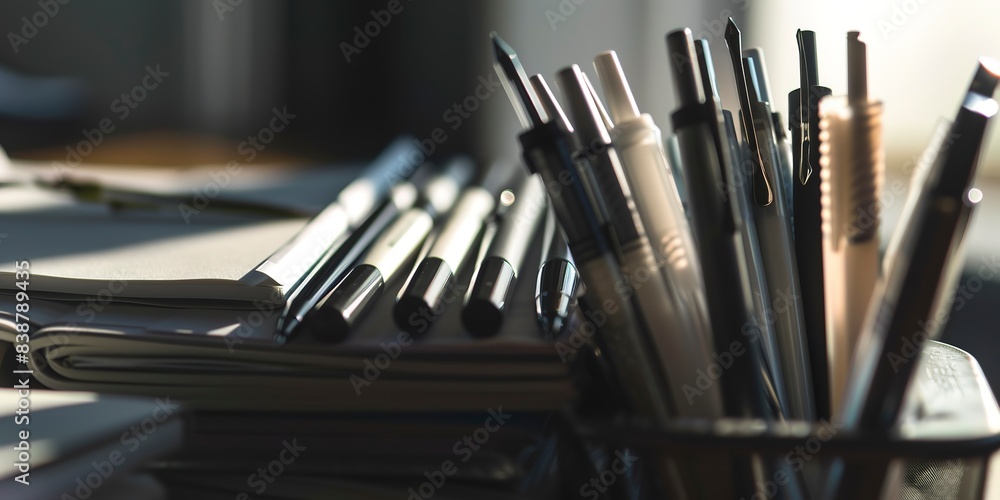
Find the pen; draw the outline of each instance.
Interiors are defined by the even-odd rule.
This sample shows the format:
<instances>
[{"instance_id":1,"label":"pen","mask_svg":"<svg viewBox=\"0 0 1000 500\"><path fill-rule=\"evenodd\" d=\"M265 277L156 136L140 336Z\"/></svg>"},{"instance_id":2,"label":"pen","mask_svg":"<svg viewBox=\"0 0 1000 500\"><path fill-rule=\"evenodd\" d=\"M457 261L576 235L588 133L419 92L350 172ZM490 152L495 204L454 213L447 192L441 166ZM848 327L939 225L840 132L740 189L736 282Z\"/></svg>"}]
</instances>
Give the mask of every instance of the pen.
<instances>
[{"instance_id":1,"label":"pen","mask_svg":"<svg viewBox=\"0 0 1000 500\"><path fill-rule=\"evenodd\" d=\"M267 281L293 290L305 284L302 279L313 266L317 264L324 251L342 235L362 223L388 194L393 185L411 176L420 165L423 157L412 138L404 136L395 140L362 172L360 176L340 191L335 202L329 205L315 217L298 233L256 268L254 274ZM420 156L421 162L414 164L410 163L414 153Z\"/></svg>"},{"instance_id":2,"label":"pen","mask_svg":"<svg viewBox=\"0 0 1000 500\"><path fill-rule=\"evenodd\" d=\"M698 60L690 30L685 28L666 35L667 52L680 106L670 117L677 138L689 193L689 207L706 290L706 300L713 333L717 360L732 354L730 365L717 380L722 389L725 415L731 417L782 420L782 412L774 388L759 332L751 315L751 300L740 227L742 223L740 213L735 210L731 189L733 166L728 147L723 146L725 139L719 101L712 94L704 92ZM733 496L750 492L758 497L771 496L761 491L762 477L777 469L771 461L755 456L733 456L730 460L721 463L723 474L733 478Z\"/></svg>"},{"instance_id":3,"label":"pen","mask_svg":"<svg viewBox=\"0 0 1000 500\"><path fill-rule=\"evenodd\" d=\"M970 217L982 194L972 187L982 145L990 119L998 113L998 102L992 98L1000 78L1000 61L984 58L979 61L976 73L952 124L948 141L944 143L928 175L911 218L895 228L904 234L893 267L877 284L856 351L840 415L846 428L852 431L884 433L896 426L924 342L938 337L950 312L963 260L963 248ZM885 467L847 464L842 482L831 481L827 498L843 498L857 491L870 495L873 487L880 486L885 474Z\"/></svg>"},{"instance_id":4,"label":"pen","mask_svg":"<svg viewBox=\"0 0 1000 500\"><path fill-rule=\"evenodd\" d=\"M489 243L487 249L476 270L467 293L461 317L463 325L470 334L476 337L487 337L495 335L503 325L505 309L510 302L526 254L533 240L546 207L544 186L537 175L525 177L513 192L513 200L500 220L495 234Z\"/></svg>"},{"instance_id":5,"label":"pen","mask_svg":"<svg viewBox=\"0 0 1000 500\"><path fill-rule=\"evenodd\" d=\"M723 193L733 198L737 213L747 215L740 218L739 229L749 281L754 322L759 331L764 350L771 369L772 383L784 414L788 413L786 390L779 360L777 339L773 330L773 318L769 309L770 301L755 221L752 216L753 206L750 190L746 188L751 181L752 168L743 151L735 131L735 124L731 111L723 109L722 114L725 135L724 139L716 142L716 157L723 158L722 148L728 148L732 179L725 181L728 187ZM708 40L700 39L694 42L704 94L716 102L720 101Z\"/></svg>"},{"instance_id":6,"label":"pen","mask_svg":"<svg viewBox=\"0 0 1000 500\"><path fill-rule=\"evenodd\" d=\"M757 140L758 153L750 152L751 158L761 160L759 168L770 186L774 187L772 203L764 204L758 203L752 204L752 214L757 232L770 304L764 313L771 313L764 319L773 318L774 333L778 344L778 361L784 380L789 418L810 421L814 420L815 406L801 306L798 276L791 229L779 175L769 108L753 91L755 87L749 83L753 74L752 61L741 57L741 35L733 22L727 34L727 42L738 82L737 91L741 96L740 102L750 105L741 109L743 124L752 127Z\"/></svg>"},{"instance_id":7,"label":"pen","mask_svg":"<svg viewBox=\"0 0 1000 500\"><path fill-rule=\"evenodd\" d=\"M495 196L488 187L488 181L482 185L470 187L464 191L425 254L421 257L399 292L393 311L394 319L398 327L411 334L423 333L438 317L447 305L445 301L447 296L456 297L461 294L456 288L455 277L471 252L486 220L493 212L495 205ZM507 170L497 165L491 171ZM456 161L470 161L464 158Z\"/></svg>"},{"instance_id":8,"label":"pen","mask_svg":"<svg viewBox=\"0 0 1000 500\"><path fill-rule=\"evenodd\" d=\"M295 333L308 311L312 309L320 295L329 289L358 255L348 256L353 248L357 254L371 242L370 231L363 230L359 221L370 219L368 225L377 230L384 228L393 216L393 211L405 209L396 207L391 196L385 201L394 184L414 175L420 165L410 165L411 153L418 152L411 137L403 137L396 140L385 150L353 181L338 194L337 200L326 208L297 235L257 268L259 272L280 275L295 274L294 257L306 260L305 250L315 251L326 240L333 242L311 269L289 287L283 309L277 323L275 341L282 344ZM376 211L378 204L382 208Z\"/></svg>"},{"instance_id":9,"label":"pen","mask_svg":"<svg viewBox=\"0 0 1000 500\"><path fill-rule=\"evenodd\" d=\"M797 36L800 64L800 87L789 94L789 124L794 168L792 185L793 227L796 261L798 268L810 365L812 372L817 418L829 418L831 397L829 375L823 277L823 254L820 205L819 152L819 100L832 93L829 88L819 86L815 32L799 30Z\"/></svg>"},{"instance_id":10,"label":"pen","mask_svg":"<svg viewBox=\"0 0 1000 500\"><path fill-rule=\"evenodd\" d=\"M359 263L335 286L319 300L303 321L303 327L318 337L332 341L339 341L346 337L354 325L380 297L385 286L399 273L403 266L415 253L433 228L434 219L451 208L460 190L469 178L469 164L464 162L451 162L447 169L430 180L422 192L423 206L410 208L400 214L396 219L373 243Z\"/></svg>"},{"instance_id":11,"label":"pen","mask_svg":"<svg viewBox=\"0 0 1000 500\"><path fill-rule=\"evenodd\" d=\"M832 413L839 412L850 363L879 272L879 202L884 166L881 132L882 103L868 98L865 44L858 39L859 32L848 32L848 96L844 97L825 97L820 103L820 168L826 327Z\"/></svg>"},{"instance_id":12,"label":"pen","mask_svg":"<svg viewBox=\"0 0 1000 500\"><path fill-rule=\"evenodd\" d=\"M553 339L558 337L576 308L577 302L576 294L580 282L579 275L552 207L547 207L540 264L537 276L535 297L536 313L543 336L547 339Z\"/></svg>"},{"instance_id":13,"label":"pen","mask_svg":"<svg viewBox=\"0 0 1000 500\"><path fill-rule=\"evenodd\" d=\"M284 318L283 328L276 329L274 341L278 344L284 344L292 337L301 334L303 322L316 304L343 276L369 247L375 239L385 231L401 212L413 206L418 197L417 189L413 182L404 182L393 187L390 197L367 221L354 231L342 237L343 241L335 246L324 260L324 264L314 269L308 279L318 284L307 290L302 290L296 295L294 307L289 308L290 313Z\"/></svg>"},{"instance_id":14,"label":"pen","mask_svg":"<svg viewBox=\"0 0 1000 500\"><path fill-rule=\"evenodd\" d=\"M677 211L666 208L662 201L654 199L652 193L667 194L667 185L644 186L645 208L653 210L667 210L666 213L652 212L648 215L661 226L656 250L651 244L618 155L595 100L579 67L573 65L558 72L557 79L568 103L576 134L578 168L590 170L596 181L596 188L607 210L606 227L617 247L624 280L613 285L620 295L634 299L659 356L667 379L675 414L682 417L717 417L722 415L721 392L714 384L697 397L692 397L685 387L694 387L699 371L706 372L713 361L709 337L704 335L706 318L698 315L698 289L682 289L701 285L696 274L685 268L697 264L696 255L686 253L682 231L689 231L686 219L664 222L661 218L676 215ZM666 171L652 172L651 169L665 169L664 161L650 165L651 158L643 158L635 167L646 170L637 177L645 183L671 182ZM680 271L675 290L670 288L660 266ZM659 141L659 132L654 139L648 130L636 130L641 137L628 137L634 141ZM646 153L663 155L654 144ZM679 209L679 200L674 187L673 200ZM634 153L641 154L643 145L639 144Z\"/></svg>"},{"instance_id":15,"label":"pen","mask_svg":"<svg viewBox=\"0 0 1000 500\"><path fill-rule=\"evenodd\" d=\"M741 262L745 262L738 224L740 223L731 198L727 193L724 169L730 160L727 148L722 147L721 115L717 100L704 94L690 29L672 31L666 37L668 54L681 106L671 117L680 148L686 179L690 190L689 205L705 283L707 304L717 351L729 352L735 348L742 354L733 358L732 366L720 377L727 416L769 418L780 414L780 408L767 395L771 392L768 371L755 326L750 315L748 277Z\"/></svg>"},{"instance_id":16,"label":"pen","mask_svg":"<svg viewBox=\"0 0 1000 500\"><path fill-rule=\"evenodd\" d=\"M631 410L664 423L669 416L661 368L649 353L648 342L643 336L632 305L620 298L608 284L621 280L619 267L604 234L581 176L587 174L577 170L571 156L571 138L566 123L545 113L529 83L515 52L494 32L491 36L497 65L496 69L525 131L518 136L525 162L531 171L539 173L546 186L549 200L564 231L575 262L585 283L591 283L584 296L585 314L592 326L599 322L599 334Z\"/></svg>"}]
</instances>

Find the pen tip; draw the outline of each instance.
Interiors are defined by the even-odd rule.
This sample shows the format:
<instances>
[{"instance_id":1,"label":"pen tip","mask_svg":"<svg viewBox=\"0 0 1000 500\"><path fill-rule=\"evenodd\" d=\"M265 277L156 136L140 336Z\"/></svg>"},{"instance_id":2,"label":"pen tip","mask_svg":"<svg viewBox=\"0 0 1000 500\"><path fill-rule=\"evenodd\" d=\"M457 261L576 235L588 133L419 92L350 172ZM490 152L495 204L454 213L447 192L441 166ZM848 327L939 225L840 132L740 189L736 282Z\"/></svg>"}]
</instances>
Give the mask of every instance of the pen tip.
<instances>
[{"instance_id":1,"label":"pen tip","mask_svg":"<svg viewBox=\"0 0 1000 500\"><path fill-rule=\"evenodd\" d=\"M735 22L731 16L728 20L726 31L726 38L737 36L739 36L741 33Z\"/></svg>"},{"instance_id":2,"label":"pen tip","mask_svg":"<svg viewBox=\"0 0 1000 500\"><path fill-rule=\"evenodd\" d=\"M1000 80L1000 61L989 57L981 57L975 74L969 89L971 91L991 98Z\"/></svg>"}]
</instances>

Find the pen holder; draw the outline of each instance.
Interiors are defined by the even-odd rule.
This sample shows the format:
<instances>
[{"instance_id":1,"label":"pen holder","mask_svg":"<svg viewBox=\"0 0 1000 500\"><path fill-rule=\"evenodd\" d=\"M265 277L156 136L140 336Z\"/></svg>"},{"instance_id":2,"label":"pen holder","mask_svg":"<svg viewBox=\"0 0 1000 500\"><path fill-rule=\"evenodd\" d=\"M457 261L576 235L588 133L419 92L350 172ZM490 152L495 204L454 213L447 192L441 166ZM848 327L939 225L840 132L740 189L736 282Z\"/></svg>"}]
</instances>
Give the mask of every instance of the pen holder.
<instances>
[{"instance_id":1,"label":"pen holder","mask_svg":"<svg viewBox=\"0 0 1000 500\"><path fill-rule=\"evenodd\" d=\"M973 499L1000 498L1000 462L995 453L1000 447L1000 410L976 360L964 351L943 343L928 341L919 357L898 362L918 362L917 375L908 390L904 414L892 435L853 432L834 422L813 423L790 421L777 423L751 419L675 420L664 426L637 419L573 420L572 428L578 438L609 450L627 449L641 457L666 456L682 460L689 455L710 456L720 464L738 457L760 457L765 462L784 464L775 474L754 474L755 491L739 491L737 498L800 498L796 492L788 490L786 472L797 474L804 498L823 498L824 491L839 483L836 498L871 499L871 492L882 491L881 499ZM647 490L641 498L656 498ZM609 489L605 498L616 498ZM866 476L865 471L880 471Z\"/></svg>"}]
</instances>

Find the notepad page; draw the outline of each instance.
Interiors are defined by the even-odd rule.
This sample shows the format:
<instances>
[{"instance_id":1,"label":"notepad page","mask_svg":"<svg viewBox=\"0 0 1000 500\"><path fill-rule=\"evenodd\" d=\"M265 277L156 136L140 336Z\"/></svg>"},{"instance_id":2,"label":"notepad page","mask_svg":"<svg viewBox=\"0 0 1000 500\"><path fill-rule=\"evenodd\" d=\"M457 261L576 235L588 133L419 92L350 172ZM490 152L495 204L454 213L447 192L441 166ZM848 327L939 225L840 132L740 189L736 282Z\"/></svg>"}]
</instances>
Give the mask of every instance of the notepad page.
<instances>
[{"instance_id":1,"label":"notepad page","mask_svg":"<svg viewBox=\"0 0 1000 500\"><path fill-rule=\"evenodd\" d=\"M197 221L186 225L180 217L134 214L112 214L103 206L80 206L59 197L63 195L30 188L0 188L0 230L6 235L0 243L0 290L14 290L14 261L30 260L31 291L92 295L108 290L119 297L266 300L273 288L249 286L238 281L296 233L306 222L305 218L269 220L247 219L227 222Z\"/></svg>"}]
</instances>

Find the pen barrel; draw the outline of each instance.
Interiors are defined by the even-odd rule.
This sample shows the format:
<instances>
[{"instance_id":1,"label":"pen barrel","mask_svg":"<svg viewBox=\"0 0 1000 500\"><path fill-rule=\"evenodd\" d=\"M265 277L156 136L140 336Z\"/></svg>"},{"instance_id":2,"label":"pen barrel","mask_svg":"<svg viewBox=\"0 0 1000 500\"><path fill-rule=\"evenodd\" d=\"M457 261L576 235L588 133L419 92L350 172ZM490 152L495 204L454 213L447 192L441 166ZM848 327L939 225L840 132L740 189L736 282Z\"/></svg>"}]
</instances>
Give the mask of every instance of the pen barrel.
<instances>
[{"instance_id":1,"label":"pen barrel","mask_svg":"<svg viewBox=\"0 0 1000 500\"><path fill-rule=\"evenodd\" d=\"M402 136L393 141L370 165L363 170L359 176L338 194L338 201L348 213L348 220L352 226L359 224L375 207L379 200L386 196L394 185L411 177L420 165L424 163L425 157L418 147L419 142L411 136Z\"/></svg>"},{"instance_id":2,"label":"pen barrel","mask_svg":"<svg viewBox=\"0 0 1000 500\"><path fill-rule=\"evenodd\" d=\"M717 149L714 137L723 135L721 115L713 103L706 102L700 105L683 107L671 115L690 192L689 203L700 261L713 264L703 266L707 308L714 338L714 349L721 355L741 352L720 376L725 416L767 418L772 416L766 397L769 385L758 334L750 314L750 298L742 245L732 201L730 176L724 169L728 169L729 155L725 149Z\"/></svg>"},{"instance_id":3,"label":"pen barrel","mask_svg":"<svg viewBox=\"0 0 1000 500\"><path fill-rule=\"evenodd\" d=\"M729 149L732 166L729 170L732 188L728 190L732 197L737 212L747 216L740 219L738 226L744 251L743 256L748 273L753 319L759 329L763 346L772 371L772 381L776 395L783 404L783 411L787 413L787 393L781 368L778 340L774 332L773 321L769 321L771 301L767 286L759 237L753 217L753 202L749 188L752 177L753 167L736 137L735 124L731 111L723 110L723 117L726 134L726 144Z\"/></svg>"},{"instance_id":4,"label":"pen barrel","mask_svg":"<svg viewBox=\"0 0 1000 500\"><path fill-rule=\"evenodd\" d=\"M476 240L485 220L492 212L495 206L495 197L485 189L480 187L474 187L468 189L464 192L437 236L428 253L428 257L440 259L446 263L453 272L457 272L469 254Z\"/></svg>"},{"instance_id":5,"label":"pen barrel","mask_svg":"<svg viewBox=\"0 0 1000 500\"><path fill-rule=\"evenodd\" d=\"M845 97L827 97L820 102L820 168L823 244L824 288L829 375L831 384L831 408L834 414L840 411L851 359L861 331L879 272L879 245L880 203L885 165L882 143L882 105L878 101L852 105Z\"/></svg>"},{"instance_id":6,"label":"pen barrel","mask_svg":"<svg viewBox=\"0 0 1000 500\"><path fill-rule=\"evenodd\" d=\"M668 164L659 129L647 113L638 118L620 123L613 129L612 136L634 204L658 260L664 262L663 270L668 278L681 281L685 287L703 288L698 271L700 267L691 230L684 212L679 193Z\"/></svg>"},{"instance_id":7,"label":"pen barrel","mask_svg":"<svg viewBox=\"0 0 1000 500\"><path fill-rule=\"evenodd\" d=\"M558 221L563 230L575 261L581 262L598 257L608 250L608 243L605 238L598 214L589 196L582 172L577 170L572 155L571 139L568 132L560 127L555 121L528 130L519 136L524 160L529 169L539 174L545 187L546 194Z\"/></svg>"},{"instance_id":8,"label":"pen barrel","mask_svg":"<svg viewBox=\"0 0 1000 500\"><path fill-rule=\"evenodd\" d=\"M373 243L372 247L362 260L362 264L377 266L386 281L391 281L404 264L418 251L421 244L430 232L433 226L433 219L425 210L418 208L411 208L400 215L398 219Z\"/></svg>"},{"instance_id":9,"label":"pen barrel","mask_svg":"<svg viewBox=\"0 0 1000 500\"><path fill-rule=\"evenodd\" d=\"M710 377L718 358L713 358L711 332L705 318L697 317L698 311L705 304L680 294L680 290L672 289L664 278L653 250L643 239L623 248L622 281L614 283L614 289L626 297L633 296L664 370L672 401L672 413L675 417L688 418L717 418L723 416L720 388L715 384L706 388L699 386L699 378Z\"/></svg>"},{"instance_id":10,"label":"pen barrel","mask_svg":"<svg viewBox=\"0 0 1000 500\"><path fill-rule=\"evenodd\" d=\"M585 295L586 310L583 315L586 319L579 331L588 337L596 331L606 348L604 352L610 360L621 387L632 409L638 414L665 423L672 415L668 404L663 372L653 353L653 347L643 334L643 330L631 303L606 284L620 283L622 279L618 266L609 253L579 264L578 268L585 283L604 284L604 286L588 286Z\"/></svg>"},{"instance_id":11,"label":"pen barrel","mask_svg":"<svg viewBox=\"0 0 1000 500\"><path fill-rule=\"evenodd\" d=\"M528 130L519 136L525 161L530 169L540 174L545 185L549 201L564 231L574 260L584 282L595 284L587 287L585 298L590 310L583 314L587 320L580 328L585 339L598 334L630 406L639 414L664 422L670 415L663 386L663 372L651 354L651 346L644 340L643 331L631 304L621 298L611 287L595 285L620 282L621 276L618 263L611 254L582 178L572 162L569 133L553 121Z\"/></svg>"},{"instance_id":12,"label":"pen barrel","mask_svg":"<svg viewBox=\"0 0 1000 500\"><path fill-rule=\"evenodd\" d=\"M770 313L763 320L772 322L778 345L779 362L784 379L790 418L813 422L816 415L808 348L805 337L805 327L801 301L801 290L790 220L786 210L787 202L780 184L778 160L770 112L766 103L756 102L752 104L754 116L759 117L753 125L759 140L761 165L767 178L774 180L774 202L766 206L752 204L753 216L758 236L769 300L768 308Z\"/></svg>"},{"instance_id":13,"label":"pen barrel","mask_svg":"<svg viewBox=\"0 0 1000 500\"><path fill-rule=\"evenodd\" d=\"M540 177L532 175L525 178L522 183L515 192L514 202L500 220L497 232L490 244L486 253L486 257L498 257L508 262L515 274L519 273L525 257L538 229L543 216L546 212L547 208L545 188Z\"/></svg>"}]
</instances>

